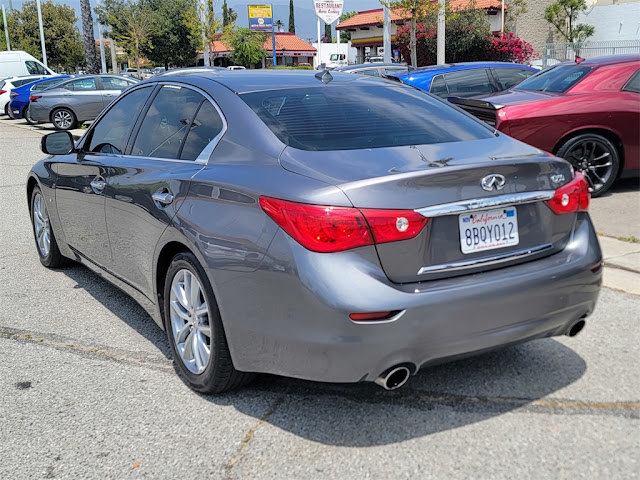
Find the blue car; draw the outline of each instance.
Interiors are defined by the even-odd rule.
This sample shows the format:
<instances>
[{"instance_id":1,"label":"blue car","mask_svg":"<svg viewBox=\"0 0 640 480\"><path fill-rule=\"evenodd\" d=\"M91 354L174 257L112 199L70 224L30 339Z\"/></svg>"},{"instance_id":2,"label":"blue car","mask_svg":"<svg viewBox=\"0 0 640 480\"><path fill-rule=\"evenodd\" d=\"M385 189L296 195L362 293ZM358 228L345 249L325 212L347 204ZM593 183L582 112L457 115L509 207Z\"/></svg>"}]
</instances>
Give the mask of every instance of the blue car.
<instances>
[{"instance_id":1,"label":"blue car","mask_svg":"<svg viewBox=\"0 0 640 480\"><path fill-rule=\"evenodd\" d=\"M50 87L54 86L62 81L71 77L70 75L59 75L61 76L50 77L32 82L12 90L10 94L9 116L14 119L19 119L23 118L29 123L33 123L29 120L28 109L32 91L41 91Z\"/></svg>"},{"instance_id":2,"label":"blue car","mask_svg":"<svg viewBox=\"0 0 640 480\"><path fill-rule=\"evenodd\" d=\"M486 95L506 90L521 82L539 71L526 65L503 62L466 62L462 63L429 66L410 71L402 75L393 75L402 82L421 89L443 98L452 97L460 97L465 98L480 95Z\"/></svg>"}]
</instances>

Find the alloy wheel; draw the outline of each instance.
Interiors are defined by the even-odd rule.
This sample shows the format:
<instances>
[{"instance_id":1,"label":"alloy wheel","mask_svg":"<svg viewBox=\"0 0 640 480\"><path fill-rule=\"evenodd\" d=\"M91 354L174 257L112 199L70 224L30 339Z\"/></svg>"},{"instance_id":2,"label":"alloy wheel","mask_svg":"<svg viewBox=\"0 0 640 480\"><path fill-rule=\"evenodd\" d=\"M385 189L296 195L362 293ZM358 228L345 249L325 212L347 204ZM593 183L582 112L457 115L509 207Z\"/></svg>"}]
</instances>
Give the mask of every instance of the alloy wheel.
<instances>
[{"instance_id":1,"label":"alloy wheel","mask_svg":"<svg viewBox=\"0 0 640 480\"><path fill-rule=\"evenodd\" d=\"M54 113L53 118L53 123L61 129L65 130L70 128L73 122L73 116L70 111L64 110L59 110Z\"/></svg>"},{"instance_id":2,"label":"alloy wheel","mask_svg":"<svg viewBox=\"0 0 640 480\"><path fill-rule=\"evenodd\" d=\"M40 255L43 257L47 257L49 255L51 243L51 230L48 215L43 197L40 193L36 193L33 203L33 222L35 230L36 240Z\"/></svg>"},{"instance_id":3,"label":"alloy wheel","mask_svg":"<svg viewBox=\"0 0 640 480\"><path fill-rule=\"evenodd\" d=\"M211 332L209 307L202 287L197 277L190 270L182 269L175 274L172 281L170 297L170 315L171 329L177 352L182 362L189 371L195 374L201 374L208 365L211 353Z\"/></svg>"},{"instance_id":4,"label":"alloy wheel","mask_svg":"<svg viewBox=\"0 0 640 480\"><path fill-rule=\"evenodd\" d=\"M596 193L603 189L610 179L613 174L614 166L614 152L612 152L610 146L606 143L595 138L590 138L582 141L573 146L564 158L571 162L576 169L581 171L585 174L590 186L592 193Z\"/></svg>"}]
</instances>

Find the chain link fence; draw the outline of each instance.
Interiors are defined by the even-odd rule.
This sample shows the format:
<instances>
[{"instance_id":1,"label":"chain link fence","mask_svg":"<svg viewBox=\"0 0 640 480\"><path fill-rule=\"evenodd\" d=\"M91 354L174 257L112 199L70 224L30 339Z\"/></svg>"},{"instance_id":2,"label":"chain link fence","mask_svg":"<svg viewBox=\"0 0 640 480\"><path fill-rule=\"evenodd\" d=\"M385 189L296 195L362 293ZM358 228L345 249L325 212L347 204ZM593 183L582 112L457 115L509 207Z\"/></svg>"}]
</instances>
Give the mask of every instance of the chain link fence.
<instances>
[{"instance_id":1,"label":"chain link fence","mask_svg":"<svg viewBox=\"0 0 640 480\"><path fill-rule=\"evenodd\" d=\"M620 40L618 41L604 41L565 43L547 43L544 48L542 58L542 68L564 61L574 61L576 55L585 58L590 58L602 56L640 53L640 40Z\"/></svg>"}]
</instances>

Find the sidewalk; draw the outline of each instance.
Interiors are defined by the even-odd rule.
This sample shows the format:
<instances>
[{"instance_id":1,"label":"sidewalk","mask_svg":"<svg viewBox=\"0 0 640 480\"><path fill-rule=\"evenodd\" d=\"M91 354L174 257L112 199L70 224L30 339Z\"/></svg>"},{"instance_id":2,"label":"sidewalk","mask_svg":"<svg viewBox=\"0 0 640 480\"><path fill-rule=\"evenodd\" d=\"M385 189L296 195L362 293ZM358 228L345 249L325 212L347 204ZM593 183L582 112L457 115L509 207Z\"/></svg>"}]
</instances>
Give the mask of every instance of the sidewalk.
<instances>
[{"instance_id":1,"label":"sidewalk","mask_svg":"<svg viewBox=\"0 0 640 480\"><path fill-rule=\"evenodd\" d=\"M599 239L603 254L605 268L604 270L603 285L609 288L640 296L640 243L635 243L627 242L603 235L599 235Z\"/></svg>"}]
</instances>

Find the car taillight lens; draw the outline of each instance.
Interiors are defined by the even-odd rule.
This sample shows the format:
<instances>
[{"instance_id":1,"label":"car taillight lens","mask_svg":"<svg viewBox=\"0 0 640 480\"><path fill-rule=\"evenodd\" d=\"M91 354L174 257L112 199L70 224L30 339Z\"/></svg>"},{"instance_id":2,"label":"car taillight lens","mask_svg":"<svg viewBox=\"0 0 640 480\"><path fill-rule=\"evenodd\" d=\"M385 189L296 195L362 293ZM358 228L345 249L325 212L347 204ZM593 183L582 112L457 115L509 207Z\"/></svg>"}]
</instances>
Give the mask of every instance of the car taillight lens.
<instances>
[{"instance_id":1,"label":"car taillight lens","mask_svg":"<svg viewBox=\"0 0 640 480\"><path fill-rule=\"evenodd\" d=\"M31 101L29 102L33 102L38 101L36 100L42 97L38 95L33 95L31 96L30 96L29 100Z\"/></svg>"},{"instance_id":2,"label":"car taillight lens","mask_svg":"<svg viewBox=\"0 0 640 480\"><path fill-rule=\"evenodd\" d=\"M584 175L580 172L576 172L574 179L570 182L561 187L556 190L554 196L546 202L555 214L564 214L568 213L588 210L590 196L588 183Z\"/></svg>"},{"instance_id":3,"label":"car taillight lens","mask_svg":"<svg viewBox=\"0 0 640 480\"><path fill-rule=\"evenodd\" d=\"M351 207L322 206L293 202L267 197L260 197L260 204L263 210L286 232L299 243L309 250L326 253L342 251L368 245L408 239L417 235L429 220L411 210L397 210L359 209Z\"/></svg>"},{"instance_id":4,"label":"car taillight lens","mask_svg":"<svg viewBox=\"0 0 640 480\"><path fill-rule=\"evenodd\" d=\"M14 92L11 92L10 94L10 98L14 98L14 97L18 96L18 93Z\"/></svg>"},{"instance_id":5,"label":"car taillight lens","mask_svg":"<svg viewBox=\"0 0 640 480\"><path fill-rule=\"evenodd\" d=\"M0 95L4 94L8 91L5 90L0 90Z\"/></svg>"}]
</instances>

